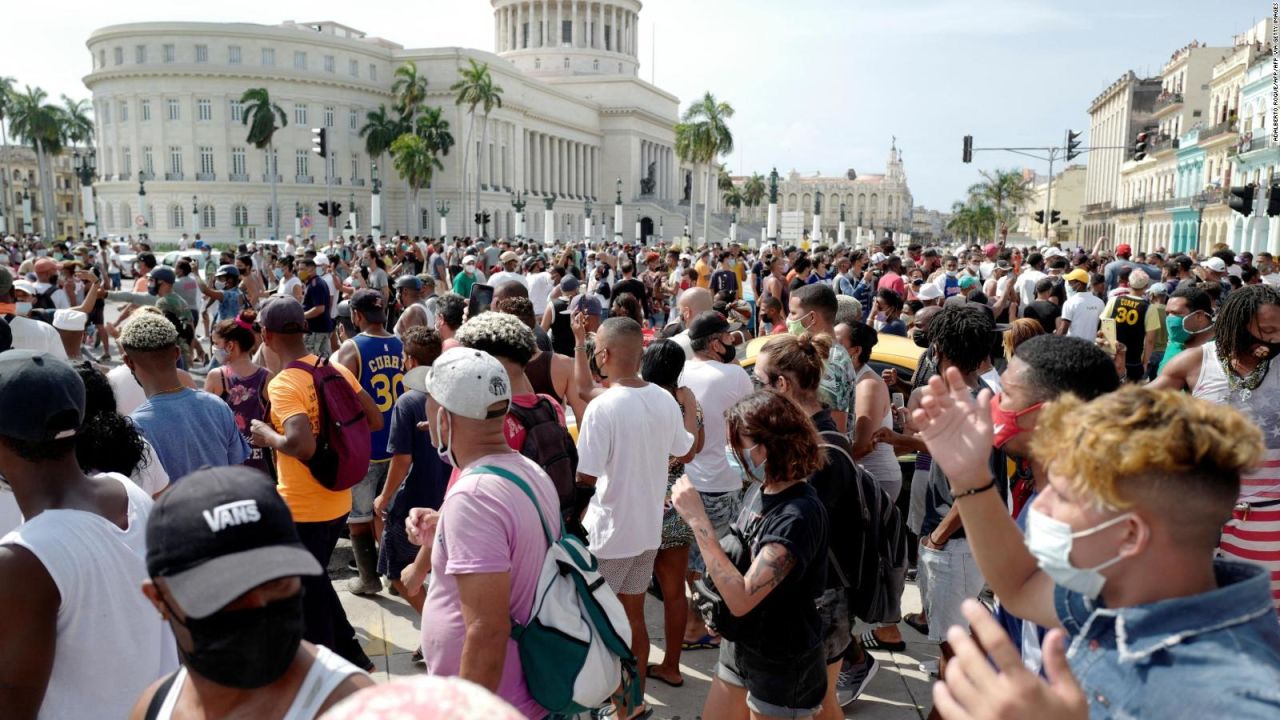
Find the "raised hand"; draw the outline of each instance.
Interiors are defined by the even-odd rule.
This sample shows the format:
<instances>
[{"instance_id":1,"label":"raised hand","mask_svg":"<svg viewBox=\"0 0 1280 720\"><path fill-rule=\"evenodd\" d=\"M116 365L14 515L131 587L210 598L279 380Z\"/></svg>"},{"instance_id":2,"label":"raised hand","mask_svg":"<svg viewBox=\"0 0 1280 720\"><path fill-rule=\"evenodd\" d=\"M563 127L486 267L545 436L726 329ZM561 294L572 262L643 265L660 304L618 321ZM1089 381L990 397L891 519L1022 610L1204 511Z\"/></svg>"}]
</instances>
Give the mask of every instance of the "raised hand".
<instances>
[{"instance_id":1,"label":"raised hand","mask_svg":"<svg viewBox=\"0 0 1280 720\"><path fill-rule=\"evenodd\" d=\"M988 462L992 449L993 428L990 414L991 392L984 389L976 400L972 399L971 391L958 369L950 366L943 376L935 375L922 390L919 406L912 414L913 425L928 448L934 462L938 463L950 482L953 493L985 486L990 480Z\"/></svg>"}]
</instances>

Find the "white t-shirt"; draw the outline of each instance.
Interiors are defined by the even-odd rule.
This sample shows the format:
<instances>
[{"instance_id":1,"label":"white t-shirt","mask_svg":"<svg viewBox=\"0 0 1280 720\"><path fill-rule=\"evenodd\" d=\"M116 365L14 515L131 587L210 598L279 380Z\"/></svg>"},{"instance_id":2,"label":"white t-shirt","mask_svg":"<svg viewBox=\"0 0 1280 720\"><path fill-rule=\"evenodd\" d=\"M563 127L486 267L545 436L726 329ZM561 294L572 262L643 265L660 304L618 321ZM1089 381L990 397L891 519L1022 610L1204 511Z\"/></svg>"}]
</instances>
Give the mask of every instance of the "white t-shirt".
<instances>
[{"instance_id":1,"label":"white t-shirt","mask_svg":"<svg viewBox=\"0 0 1280 720\"><path fill-rule=\"evenodd\" d=\"M321 276L328 288L330 296L329 313L331 319L337 317L337 307L339 300L338 288L333 275L332 270Z\"/></svg>"},{"instance_id":2,"label":"white t-shirt","mask_svg":"<svg viewBox=\"0 0 1280 720\"><path fill-rule=\"evenodd\" d=\"M152 445L144 437L143 442L145 446L144 461L143 466L136 468L130 479L149 495L154 496L170 484L170 478L161 463Z\"/></svg>"},{"instance_id":3,"label":"white t-shirt","mask_svg":"<svg viewBox=\"0 0 1280 720\"><path fill-rule=\"evenodd\" d=\"M302 281L295 275L281 281L277 289L276 295L282 297L294 297L294 288L298 287L302 285Z\"/></svg>"},{"instance_id":4,"label":"white t-shirt","mask_svg":"<svg viewBox=\"0 0 1280 720\"><path fill-rule=\"evenodd\" d=\"M745 370L739 365L714 361L692 360L686 362L679 383L692 391L702 410L704 425L704 443L702 451L686 464L685 472L699 492L717 493L737 490L742 487L742 476L730 466L726 458L727 432L725 417L728 410L739 401L752 393L753 385Z\"/></svg>"},{"instance_id":5,"label":"white t-shirt","mask_svg":"<svg viewBox=\"0 0 1280 720\"><path fill-rule=\"evenodd\" d=\"M145 393L127 366L122 364L111 369L107 374L107 378L115 396L117 405L116 409L119 414L129 416L135 409L146 401Z\"/></svg>"},{"instance_id":6,"label":"white t-shirt","mask_svg":"<svg viewBox=\"0 0 1280 720\"><path fill-rule=\"evenodd\" d=\"M544 314L552 288L552 279L549 272L540 272L528 276L527 283L531 303L536 317L540 317Z\"/></svg>"},{"instance_id":7,"label":"white t-shirt","mask_svg":"<svg viewBox=\"0 0 1280 720\"><path fill-rule=\"evenodd\" d=\"M47 352L62 360L68 359L59 334L50 324L29 318L16 316L9 321L12 338L12 349L24 349L40 352Z\"/></svg>"},{"instance_id":8,"label":"white t-shirt","mask_svg":"<svg viewBox=\"0 0 1280 720\"><path fill-rule=\"evenodd\" d=\"M1074 337L1082 338L1091 342L1095 340L1099 325L1099 317L1106 303L1091 292L1085 291L1078 293L1067 299L1062 309L1061 317L1070 322L1067 335Z\"/></svg>"},{"instance_id":9,"label":"white t-shirt","mask_svg":"<svg viewBox=\"0 0 1280 720\"><path fill-rule=\"evenodd\" d=\"M1025 307L1035 300L1035 287L1038 282L1046 276L1043 272L1033 269L1024 270L1018 280L1017 289L1020 306Z\"/></svg>"},{"instance_id":10,"label":"white t-shirt","mask_svg":"<svg viewBox=\"0 0 1280 720\"><path fill-rule=\"evenodd\" d=\"M669 457L684 455L692 446L695 438L685 430L679 406L670 393L650 382L639 389L615 385L589 403L580 424L578 472L597 477L596 492L591 499L583 521L588 533L590 547L599 559L629 558L659 547Z\"/></svg>"},{"instance_id":11,"label":"white t-shirt","mask_svg":"<svg viewBox=\"0 0 1280 720\"><path fill-rule=\"evenodd\" d=\"M509 282L516 282L527 287L528 283L524 275L516 272L511 272L503 270L494 274L489 280L489 284L496 289L503 284Z\"/></svg>"}]
</instances>

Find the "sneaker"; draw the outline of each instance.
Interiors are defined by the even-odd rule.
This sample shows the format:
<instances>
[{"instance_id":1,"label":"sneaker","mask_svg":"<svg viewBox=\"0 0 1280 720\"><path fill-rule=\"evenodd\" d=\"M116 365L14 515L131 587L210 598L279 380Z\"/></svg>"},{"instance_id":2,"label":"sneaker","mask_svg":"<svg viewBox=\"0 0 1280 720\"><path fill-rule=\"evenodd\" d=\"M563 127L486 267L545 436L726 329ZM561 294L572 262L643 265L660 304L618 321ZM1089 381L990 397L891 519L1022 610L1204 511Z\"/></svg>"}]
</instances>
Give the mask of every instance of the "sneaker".
<instances>
[{"instance_id":1,"label":"sneaker","mask_svg":"<svg viewBox=\"0 0 1280 720\"><path fill-rule=\"evenodd\" d=\"M356 577L349 580L346 586L347 591L353 594L362 596L378 594L382 591L382 583L378 580L372 580L366 584L360 577Z\"/></svg>"},{"instance_id":2,"label":"sneaker","mask_svg":"<svg viewBox=\"0 0 1280 720\"><path fill-rule=\"evenodd\" d=\"M879 669L879 662L869 653L865 653L863 662L854 664L846 660L842 665L837 681L837 702L842 707L847 706L860 696Z\"/></svg>"},{"instance_id":3,"label":"sneaker","mask_svg":"<svg viewBox=\"0 0 1280 720\"><path fill-rule=\"evenodd\" d=\"M918 667L920 671L930 677L935 678L939 677L937 660L930 660L919 663Z\"/></svg>"}]
</instances>

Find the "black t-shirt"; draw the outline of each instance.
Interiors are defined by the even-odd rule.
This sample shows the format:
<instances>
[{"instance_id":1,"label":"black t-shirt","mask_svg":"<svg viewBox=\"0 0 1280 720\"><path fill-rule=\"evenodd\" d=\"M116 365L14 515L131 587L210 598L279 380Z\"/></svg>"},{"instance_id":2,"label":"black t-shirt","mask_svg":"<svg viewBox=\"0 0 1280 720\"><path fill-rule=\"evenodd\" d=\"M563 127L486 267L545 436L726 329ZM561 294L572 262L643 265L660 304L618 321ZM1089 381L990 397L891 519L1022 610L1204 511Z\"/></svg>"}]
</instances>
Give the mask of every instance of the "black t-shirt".
<instances>
[{"instance_id":1,"label":"black t-shirt","mask_svg":"<svg viewBox=\"0 0 1280 720\"><path fill-rule=\"evenodd\" d=\"M857 524L860 517L856 470L850 464L851 459L835 448L823 448L828 462L807 480L817 493L829 517L839 520L829 525L829 544L835 547L846 547L855 542L859 534ZM840 434L829 409L825 408L810 418L820 434L820 443L839 446L842 445L826 433ZM826 589L840 587L841 583L837 573L828 571Z\"/></svg>"},{"instance_id":2,"label":"black t-shirt","mask_svg":"<svg viewBox=\"0 0 1280 720\"><path fill-rule=\"evenodd\" d=\"M1057 304L1047 300L1037 299L1023 308L1022 317L1033 319L1039 322L1047 334L1055 333L1056 321L1061 316L1061 309Z\"/></svg>"},{"instance_id":3,"label":"black t-shirt","mask_svg":"<svg viewBox=\"0 0 1280 720\"><path fill-rule=\"evenodd\" d=\"M570 301L564 298L558 298L553 301L553 315L552 326L549 333L552 349L556 353L570 357L574 356L575 339L573 335L571 324L571 317L567 312Z\"/></svg>"},{"instance_id":4,"label":"black t-shirt","mask_svg":"<svg viewBox=\"0 0 1280 720\"><path fill-rule=\"evenodd\" d=\"M709 281L709 287L715 296L724 291L732 292L736 294L738 286L737 277L733 271L721 269L713 272Z\"/></svg>"},{"instance_id":5,"label":"black t-shirt","mask_svg":"<svg viewBox=\"0 0 1280 720\"><path fill-rule=\"evenodd\" d=\"M635 297L639 302L643 312L647 312L649 304L648 292L641 281L633 277L616 282L612 289L612 297L615 298L624 293L629 293Z\"/></svg>"},{"instance_id":6,"label":"black t-shirt","mask_svg":"<svg viewBox=\"0 0 1280 720\"><path fill-rule=\"evenodd\" d=\"M748 540L751 558L756 558L766 544L780 544L791 554L795 564L780 583L744 618L739 643L748 648L778 658L794 657L808 653L821 642L823 629L816 602L826 588L828 515L815 489L808 482L798 482L778 493L764 494L760 484L754 482L748 491L734 526Z\"/></svg>"},{"instance_id":7,"label":"black t-shirt","mask_svg":"<svg viewBox=\"0 0 1280 720\"><path fill-rule=\"evenodd\" d=\"M327 284L320 276L314 276L307 281L302 305L306 311L318 306L326 308L326 310L315 317L307 319L307 332L312 333L327 333L333 330L333 322L327 310L330 303L330 295Z\"/></svg>"}]
</instances>

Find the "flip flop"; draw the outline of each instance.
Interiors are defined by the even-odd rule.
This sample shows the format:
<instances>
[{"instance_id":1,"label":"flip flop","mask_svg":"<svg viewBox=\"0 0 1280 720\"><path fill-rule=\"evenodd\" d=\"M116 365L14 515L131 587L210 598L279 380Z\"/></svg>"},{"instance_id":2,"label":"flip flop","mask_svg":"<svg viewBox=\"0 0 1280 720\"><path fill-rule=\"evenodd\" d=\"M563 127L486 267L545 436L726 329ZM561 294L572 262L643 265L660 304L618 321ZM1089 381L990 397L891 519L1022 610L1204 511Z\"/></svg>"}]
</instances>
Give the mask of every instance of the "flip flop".
<instances>
[{"instance_id":1,"label":"flip flop","mask_svg":"<svg viewBox=\"0 0 1280 720\"><path fill-rule=\"evenodd\" d=\"M929 632L929 627L927 621L921 621L921 613L909 613L903 616L903 622L922 635L928 636Z\"/></svg>"},{"instance_id":2,"label":"flip flop","mask_svg":"<svg viewBox=\"0 0 1280 720\"><path fill-rule=\"evenodd\" d=\"M682 641L682 650L687 651L709 649L718 649L720 646L718 639L709 634L705 634L696 641Z\"/></svg>"},{"instance_id":3,"label":"flip flop","mask_svg":"<svg viewBox=\"0 0 1280 720\"><path fill-rule=\"evenodd\" d=\"M860 636L860 640L865 650L878 650L894 652L900 652L906 649L906 641L890 642L882 640L875 635L873 631L866 631Z\"/></svg>"},{"instance_id":4,"label":"flip flop","mask_svg":"<svg viewBox=\"0 0 1280 720\"><path fill-rule=\"evenodd\" d=\"M683 678L679 683L674 683L661 676L653 674L653 670L659 666L655 664L648 664L646 670L646 679L652 679L660 682L673 688L678 688L682 687L684 683Z\"/></svg>"}]
</instances>

